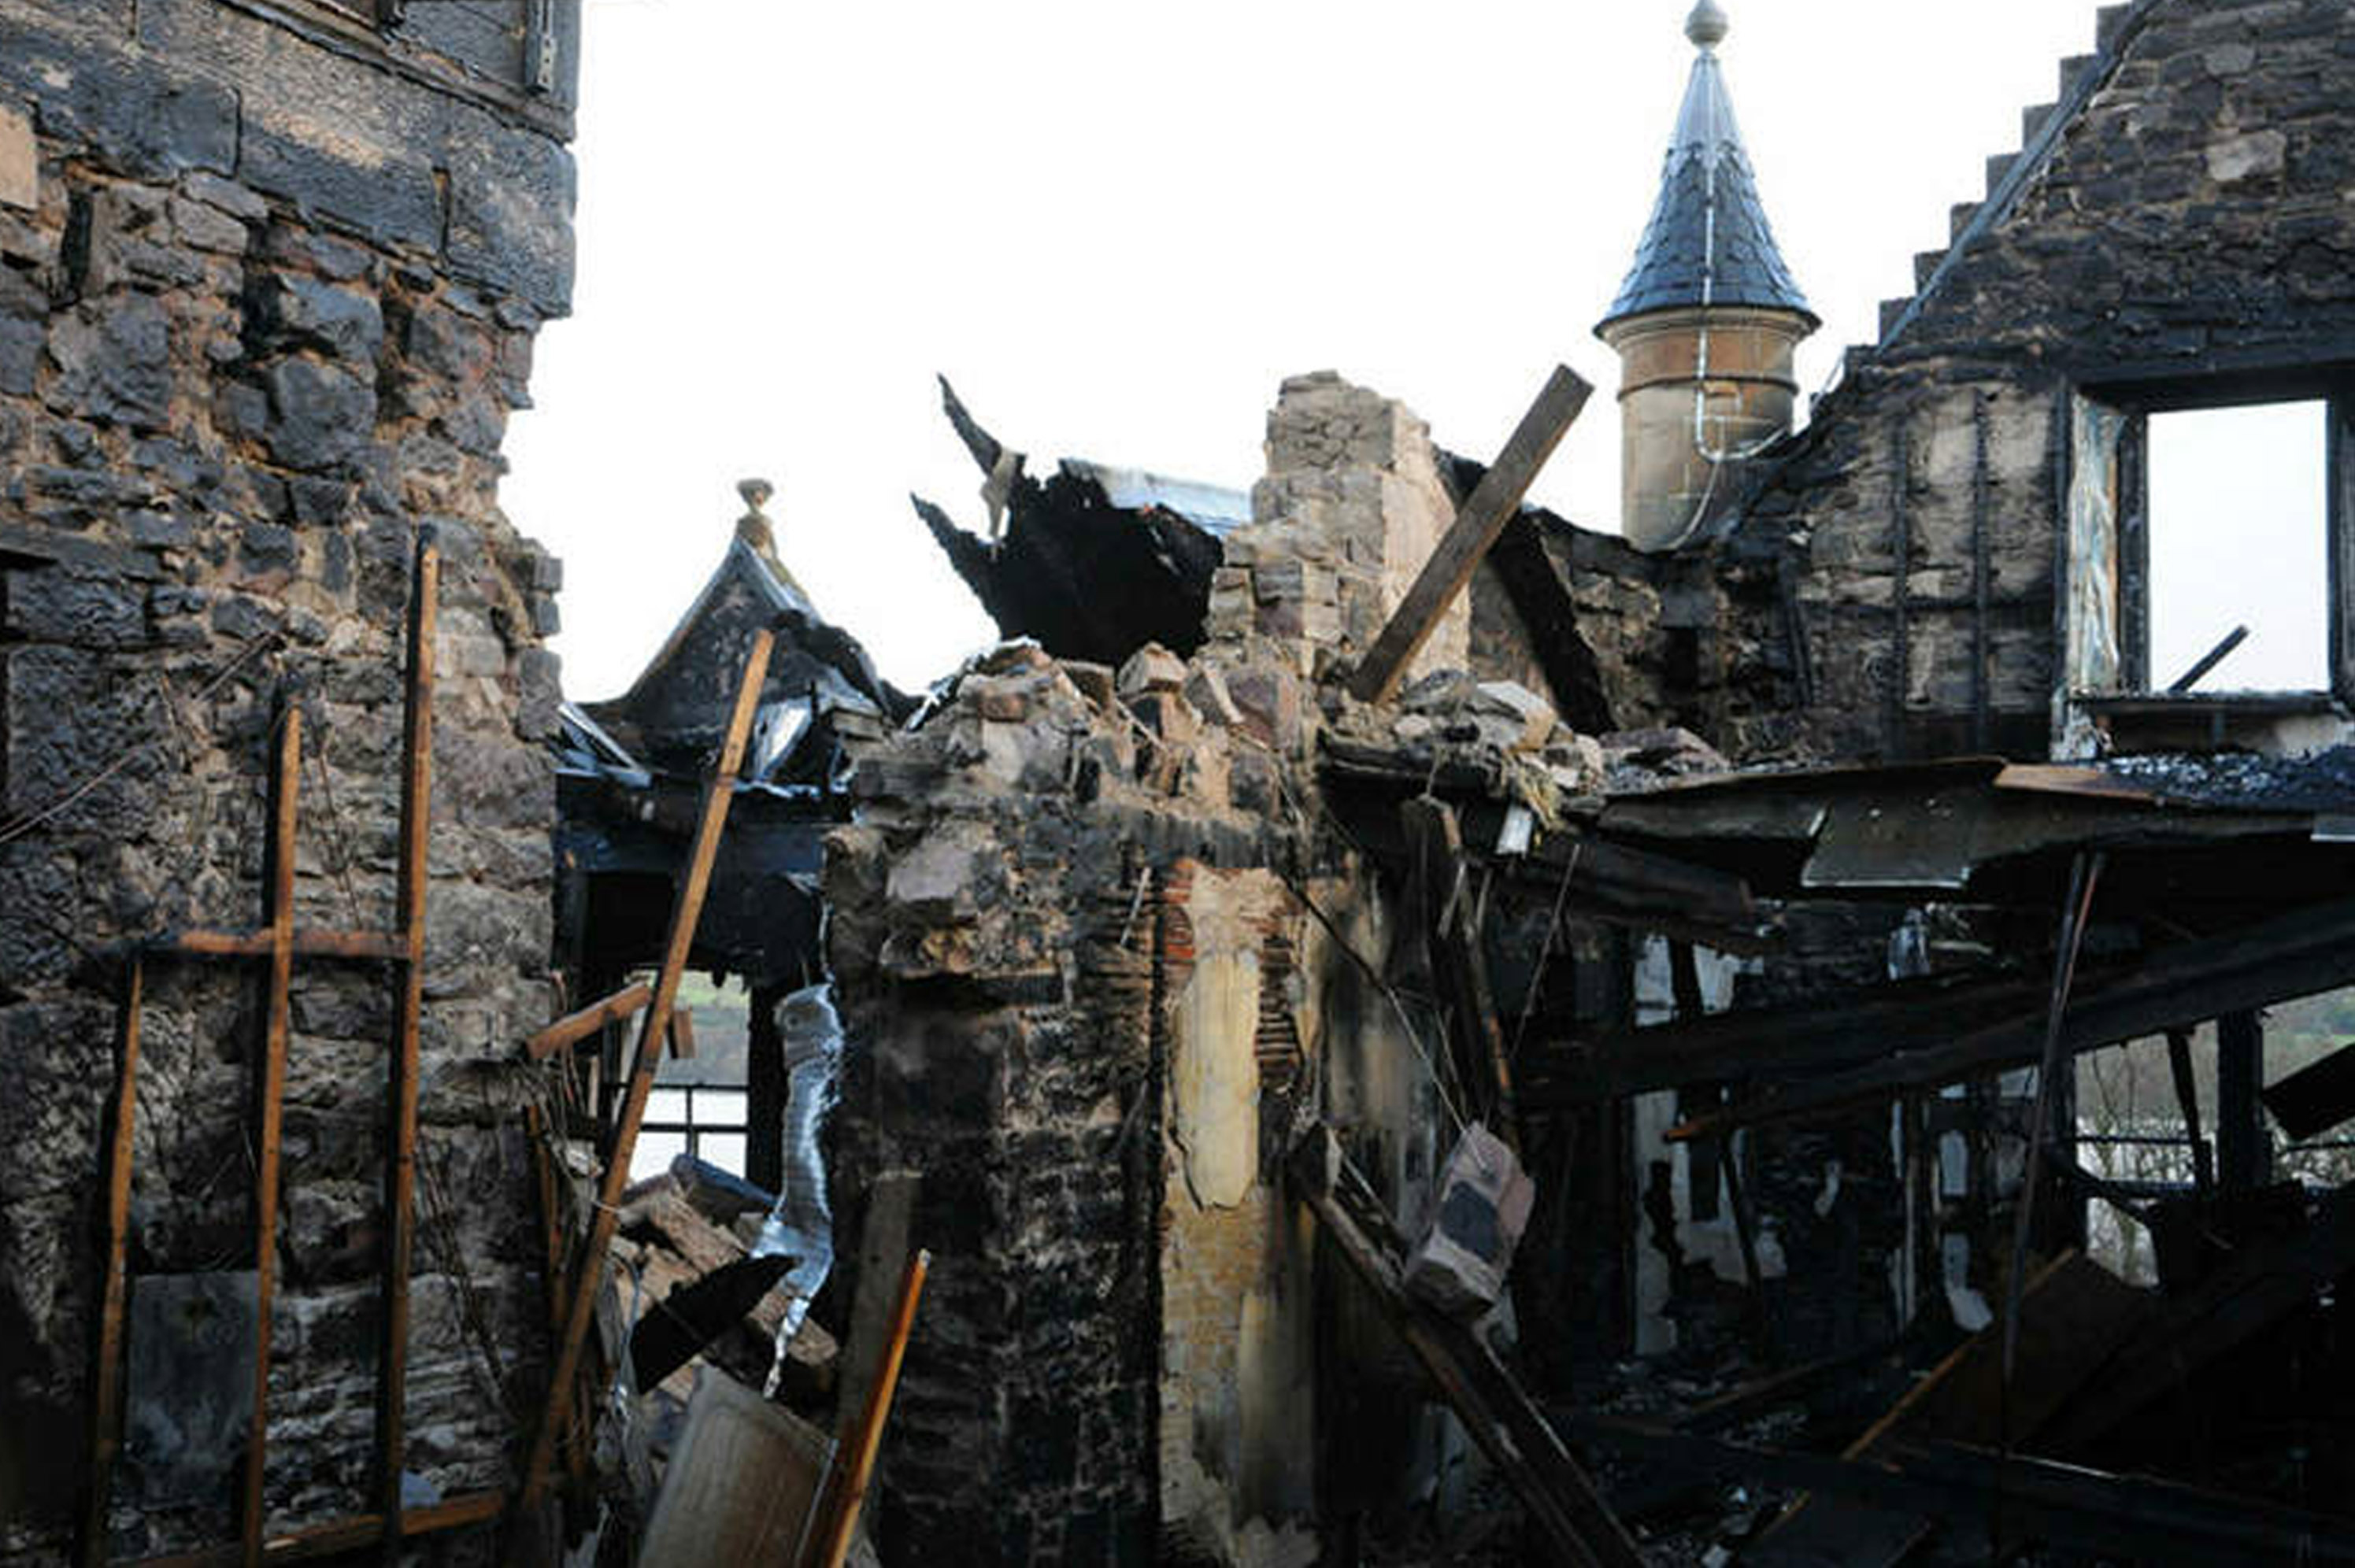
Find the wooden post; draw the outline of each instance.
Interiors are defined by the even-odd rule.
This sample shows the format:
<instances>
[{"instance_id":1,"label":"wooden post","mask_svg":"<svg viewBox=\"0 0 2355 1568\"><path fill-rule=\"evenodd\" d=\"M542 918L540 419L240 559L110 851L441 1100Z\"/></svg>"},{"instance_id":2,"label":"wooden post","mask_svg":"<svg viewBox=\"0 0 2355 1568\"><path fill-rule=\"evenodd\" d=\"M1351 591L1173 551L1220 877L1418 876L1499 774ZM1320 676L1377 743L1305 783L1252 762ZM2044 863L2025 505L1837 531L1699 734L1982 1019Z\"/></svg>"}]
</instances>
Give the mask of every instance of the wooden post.
<instances>
[{"instance_id":1,"label":"wooden post","mask_svg":"<svg viewBox=\"0 0 2355 1568\"><path fill-rule=\"evenodd\" d=\"M613 1023L622 1022L640 1012L652 1001L653 987L644 982L635 982L600 1001L551 1022L530 1038L525 1049L533 1060L541 1060Z\"/></svg>"},{"instance_id":2,"label":"wooden post","mask_svg":"<svg viewBox=\"0 0 2355 1568\"><path fill-rule=\"evenodd\" d=\"M135 1084L140 1049L144 977L141 960L134 955L128 967L118 1023L119 1076L112 1113L106 1188L107 1249L104 1260L97 1356L93 1375L91 1454L82 1550L85 1568L101 1568L108 1559L108 1510L112 1466L120 1446L123 1339L126 1290L127 1217L131 1183L136 1104Z\"/></svg>"},{"instance_id":3,"label":"wooden post","mask_svg":"<svg viewBox=\"0 0 2355 1568\"><path fill-rule=\"evenodd\" d=\"M268 867L267 925L272 939L266 1007L267 1018L259 1086L255 1228L257 1311L252 1421L244 1469L240 1524L242 1559L247 1568L259 1568L263 1550L263 1488L267 1446L267 1409L279 1198L282 1115L286 1066L293 937L296 812L301 752L301 709L290 703L281 723L275 780L272 801L272 824Z\"/></svg>"},{"instance_id":4,"label":"wooden post","mask_svg":"<svg viewBox=\"0 0 2355 1568\"><path fill-rule=\"evenodd\" d=\"M2252 1010L2227 1013L2217 1020L2217 1160L2221 1188L2227 1193L2253 1192L2270 1181L2270 1159L2260 1099L2264 1075L2263 1028L2259 1015Z\"/></svg>"},{"instance_id":5,"label":"wooden post","mask_svg":"<svg viewBox=\"0 0 2355 1568\"><path fill-rule=\"evenodd\" d=\"M414 1195L432 775L432 720L440 552L429 535L417 547L410 614L396 923L401 955L389 1093L387 1226L381 1293L377 1466L378 1510L385 1520L385 1556L396 1557L401 1539L401 1479L405 1460L405 1401L410 1277L415 1230Z\"/></svg>"},{"instance_id":6,"label":"wooden post","mask_svg":"<svg viewBox=\"0 0 2355 1568\"><path fill-rule=\"evenodd\" d=\"M2167 1031L2170 1074L2179 1109L2193 1152L2195 1189L2202 1198L2212 1197L2215 1181L2213 1150L2203 1130L2191 1056L2191 1031L2179 1026Z\"/></svg>"},{"instance_id":7,"label":"wooden post","mask_svg":"<svg viewBox=\"0 0 2355 1568\"><path fill-rule=\"evenodd\" d=\"M929 1251L919 1250L907 1265L894 1313L891 1330L858 1425L837 1453L837 1462L814 1515L813 1551L804 1559L810 1568L842 1568L869 1483L930 1262Z\"/></svg>"},{"instance_id":8,"label":"wooden post","mask_svg":"<svg viewBox=\"0 0 2355 1568\"><path fill-rule=\"evenodd\" d=\"M1480 934L1468 900L1455 885L1465 860L1460 829L1453 809L1439 801L1418 799L1402 803L1401 810L1410 853L1417 858L1423 901L1422 915L1434 979L1446 1007L1457 1059L1467 1075L1476 1074L1485 1089L1486 1112L1497 1137L1518 1153L1519 1129L1508 1047L1496 1010Z\"/></svg>"},{"instance_id":9,"label":"wooden post","mask_svg":"<svg viewBox=\"0 0 2355 1568\"><path fill-rule=\"evenodd\" d=\"M1405 670L1508 523L1540 471L1583 406L1593 388L1567 366L1557 366L1495 463L1479 482L1351 678L1349 690L1362 702L1382 702L1395 693Z\"/></svg>"},{"instance_id":10,"label":"wooden post","mask_svg":"<svg viewBox=\"0 0 2355 1568\"><path fill-rule=\"evenodd\" d=\"M637 1135L663 1050L682 974L691 948L752 718L763 685L773 643L773 633L763 629L754 639L725 738L706 787L697 832L685 874L677 889L661 966L641 1026L638 1044L591 1226L569 1278L572 1295L549 1380L547 1402L524 1472L518 1515L528 1520L545 1492L557 1440L571 1411L574 1381L589 1332Z\"/></svg>"}]
</instances>

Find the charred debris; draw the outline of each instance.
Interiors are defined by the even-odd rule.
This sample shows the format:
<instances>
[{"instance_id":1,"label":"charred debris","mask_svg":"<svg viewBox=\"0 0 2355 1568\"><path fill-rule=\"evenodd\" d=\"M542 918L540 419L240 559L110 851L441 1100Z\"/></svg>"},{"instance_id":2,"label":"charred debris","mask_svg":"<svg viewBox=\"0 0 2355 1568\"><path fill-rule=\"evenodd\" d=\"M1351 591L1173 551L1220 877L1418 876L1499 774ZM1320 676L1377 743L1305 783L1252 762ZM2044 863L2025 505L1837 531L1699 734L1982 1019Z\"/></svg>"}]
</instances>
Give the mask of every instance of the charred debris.
<instances>
[{"instance_id":1,"label":"charred debris","mask_svg":"<svg viewBox=\"0 0 2355 1568\"><path fill-rule=\"evenodd\" d=\"M899 692L798 586L758 481L706 586L628 693L568 703L548 649L561 573L496 506L503 417L524 401L533 331L569 305L570 5L0 5L0 1041L16 1084L0 1117L0 1563L263 1562L336 1555L569 1563L2275 1563L2355 1559L2355 588L2354 22L2342 0L2143 0L2103 11L2097 35L1799 429L1792 352L1820 323L1777 249L1705 0L1655 214L1598 334L1617 355L1626 496L1616 533L1582 528L1526 499L1589 388L1557 368L1517 426L1448 453L1404 404L1323 371L1283 383L1248 491L1067 459L1044 476L942 383L945 418L982 477L976 526L921 498L916 512L1004 638L922 694ZM2292 691L2223 690L2288 612L2167 577L2168 531L2238 526L2167 509L2160 475L2178 415L2261 402L2311 409L2328 572L2310 678Z\"/></svg>"}]
</instances>

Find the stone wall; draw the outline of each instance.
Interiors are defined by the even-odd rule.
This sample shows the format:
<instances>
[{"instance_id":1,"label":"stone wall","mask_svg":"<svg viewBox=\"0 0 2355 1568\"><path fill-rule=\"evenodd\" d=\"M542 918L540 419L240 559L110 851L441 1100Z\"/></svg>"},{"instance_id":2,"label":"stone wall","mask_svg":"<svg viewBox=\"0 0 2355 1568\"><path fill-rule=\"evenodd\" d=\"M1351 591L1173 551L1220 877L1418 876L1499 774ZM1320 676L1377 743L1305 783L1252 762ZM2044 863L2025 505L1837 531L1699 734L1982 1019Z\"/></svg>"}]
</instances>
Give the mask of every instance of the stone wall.
<instances>
[{"instance_id":1,"label":"stone wall","mask_svg":"<svg viewBox=\"0 0 2355 1568\"><path fill-rule=\"evenodd\" d=\"M1884 342L1859 355L1750 514L1726 557L1792 579L1806 651L1804 683L1786 686L1809 747L1842 757L1908 757L1984 749L2040 758L2051 747L2062 641L2075 633L2054 604L2073 396L2125 408L2319 395L2355 355L2355 35L2344 0L2146 0L2104 13L2100 54L2063 65L2060 109L2029 111L2027 153L1990 160L1988 200L1955 208L1955 244L1919 259L1923 292L1884 308ZM1763 595L1744 609L1736 585L1725 613L1769 637L1781 609ZM2119 488L2127 556L2137 527L2130 475ZM2129 622L2098 629L2129 650Z\"/></svg>"},{"instance_id":2,"label":"stone wall","mask_svg":"<svg viewBox=\"0 0 2355 1568\"><path fill-rule=\"evenodd\" d=\"M555 723L554 562L517 535L496 505L506 416L523 402L537 324L567 308L571 251L565 91L571 7L553 98L529 96L526 5L483 4L454 31L447 6L388 37L325 7L232 5L208 0L0 0L0 1051L13 1075L0 1128L0 1562L57 1562L69 1541L87 1437L86 1381L98 1284L101 1106L110 1095L119 945L177 927L256 924L272 724L290 704L307 715L296 901L304 925L390 928L405 620L415 543L430 525L443 549L410 1425L410 1467L448 1495L507 1481L546 1320L530 1162L519 1128L513 1044L552 1013L547 966L552 785L538 745ZM382 971L308 959L296 966L267 1498L272 1529L358 1511L368 1484L390 983ZM138 1277L252 1266L249 1106L261 1022L255 976L217 962L150 965L129 1266ZM147 1507L135 1467L117 1472L115 1554L229 1539L230 1448L210 1456L223 1479L192 1504Z\"/></svg>"}]
</instances>

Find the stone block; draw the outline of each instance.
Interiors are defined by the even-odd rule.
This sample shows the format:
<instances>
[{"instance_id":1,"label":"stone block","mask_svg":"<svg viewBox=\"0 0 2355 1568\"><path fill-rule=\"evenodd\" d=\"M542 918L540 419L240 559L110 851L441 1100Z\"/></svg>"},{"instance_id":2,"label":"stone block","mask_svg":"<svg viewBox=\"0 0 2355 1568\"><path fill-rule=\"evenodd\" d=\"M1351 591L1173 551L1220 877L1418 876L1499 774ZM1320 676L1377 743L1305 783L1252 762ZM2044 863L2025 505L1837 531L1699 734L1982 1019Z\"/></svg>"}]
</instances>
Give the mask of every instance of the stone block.
<instances>
[{"instance_id":1,"label":"stone block","mask_svg":"<svg viewBox=\"0 0 2355 1568\"><path fill-rule=\"evenodd\" d=\"M1158 644L1149 643L1136 652L1121 668L1116 683L1120 696L1132 699L1151 692L1178 692L1183 689L1188 673L1184 661Z\"/></svg>"},{"instance_id":2,"label":"stone block","mask_svg":"<svg viewBox=\"0 0 2355 1568\"><path fill-rule=\"evenodd\" d=\"M37 210L39 202L38 148L30 119L14 108L0 104L0 204L26 210Z\"/></svg>"},{"instance_id":3,"label":"stone block","mask_svg":"<svg viewBox=\"0 0 2355 1568\"><path fill-rule=\"evenodd\" d=\"M261 351L312 347L366 369L364 374L372 379L377 354L384 337L385 324L379 302L369 293L298 274L265 274L253 281L248 300L251 333Z\"/></svg>"},{"instance_id":4,"label":"stone block","mask_svg":"<svg viewBox=\"0 0 2355 1568\"><path fill-rule=\"evenodd\" d=\"M2283 175L2286 164L2287 140L2278 130L2264 130L2211 142L2205 151L2208 175L2221 185L2229 185Z\"/></svg>"},{"instance_id":5,"label":"stone block","mask_svg":"<svg viewBox=\"0 0 2355 1568\"><path fill-rule=\"evenodd\" d=\"M1509 1148L1476 1122L1465 1129L1445 1166L1432 1222L1409 1258L1405 1281L1408 1290L1445 1313L1461 1318L1476 1317L1497 1304L1534 1202L1535 1188Z\"/></svg>"},{"instance_id":6,"label":"stone block","mask_svg":"<svg viewBox=\"0 0 2355 1568\"><path fill-rule=\"evenodd\" d=\"M373 439L378 405L375 390L344 369L304 357L281 360L264 374L270 416L264 437L274 458L288 468L325 470L354 456Z\"/></svg>"},{"instance_id":7,"label":"stone block","mask_svg":"<svg viewBox=\"0 0 2355 1568\"><path fill-rule=\"evenodd\" d=\"M50 330L48 352L60 372L49 393L52 402L80 417L146 429L163 429L169 422L172 385L169 320L162 304L149 294L127 292L109 300L89 303L58 318Z\"/></svg>"}]
</instances>

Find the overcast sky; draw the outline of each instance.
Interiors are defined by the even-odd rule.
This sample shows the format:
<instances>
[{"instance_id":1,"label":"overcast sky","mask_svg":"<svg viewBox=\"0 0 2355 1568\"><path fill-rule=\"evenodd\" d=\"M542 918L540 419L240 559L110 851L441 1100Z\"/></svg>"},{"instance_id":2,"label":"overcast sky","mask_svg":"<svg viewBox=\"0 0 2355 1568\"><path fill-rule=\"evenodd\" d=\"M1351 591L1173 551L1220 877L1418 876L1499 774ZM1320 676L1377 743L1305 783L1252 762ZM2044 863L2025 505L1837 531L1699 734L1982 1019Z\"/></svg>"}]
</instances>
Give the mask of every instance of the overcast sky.
<instances>
[{"instance_id":1,"label":"overcast sky","mask_svg":"<svg viewBox=\"0 0 2355 1568\"><path fill-rule=\"evenodd\" d=\"M1612 392L1616 359L1593 336L1646 220L1692 54L1680 31L1687 0L928 0L831 5L799 0L586 0L575 315L541 334L530 411L513 422L503 503L517 524L566 559L561 652L569 695L593 700L625 687L719 560L744 474L775 481L781 549L801 582L905 686L930 681L993 633L907 504L912 489L977 526L979 477L939 414L932 373L946 372L981 420L1043 471L1066 454L1245 488L1261 471L1263 415L1284 375L1329 367L1410 403L1452 449L1491 456L1557 360ZM1721 53L1777 238L1825 325L1799 358L1806 390L1821 387L1843 346L1872 338L1880 300L1911 291L1913 253L1944 244L1950 205L1980 197L1987 157L2018 148L2021 109L2053 99L2060 59L2093 49L2095 0L1980 0L1968 7L1879 0L1723 0L1733 28ZM1617 410L1598 396L1540 481L1536 497L1589 526L1616 527Z\"/></svg>"}]
</instances>

